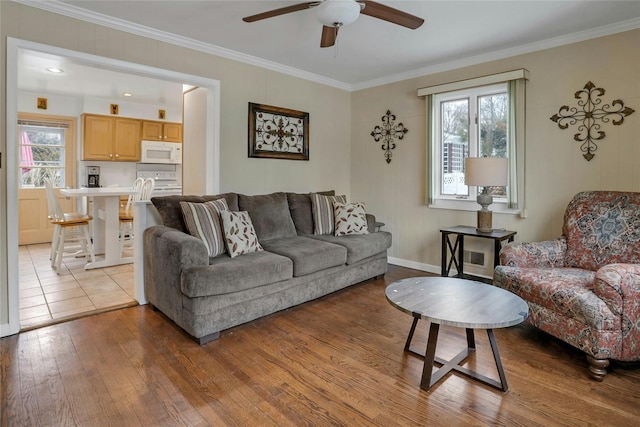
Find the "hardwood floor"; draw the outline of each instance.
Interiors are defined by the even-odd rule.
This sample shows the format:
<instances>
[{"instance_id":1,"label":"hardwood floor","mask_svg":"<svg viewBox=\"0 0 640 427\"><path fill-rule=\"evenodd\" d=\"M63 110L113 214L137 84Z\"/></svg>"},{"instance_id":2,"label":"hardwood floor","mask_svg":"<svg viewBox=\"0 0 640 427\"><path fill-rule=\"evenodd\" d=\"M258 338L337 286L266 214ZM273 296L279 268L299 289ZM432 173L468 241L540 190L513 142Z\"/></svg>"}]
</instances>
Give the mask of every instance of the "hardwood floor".
<instances>
[{"instance_id":1,"label":"hardwood floor","mask_svg":"<svg viewBox=\"0 0 640 427\"><path fill-rule=\"evenodd\" d=\"M2 426L169 426L234 425L238 426L369 425L506 425L510 426L561 425L640 425L640 368L615 364L602 384L589 379L583 353L525 324L495 331L510 389L506 394L453 373L427 393L419 388L423 361L402 351L412 318L389 305L384 296L385 285L401 278L427 274L391 265L384 279L370 280L322 298L222 332L219 339L200 347L165 316L147 306L126 308L26 332L0 340L0 421ZM476 333L477 351L467 366L493 378L497 377L486 333ZM455 355L466 342L463 330L441 327L437 355L447 358ZM419 323L413 346L425 349L428 324Z\"/></svg>"}]
</instances>

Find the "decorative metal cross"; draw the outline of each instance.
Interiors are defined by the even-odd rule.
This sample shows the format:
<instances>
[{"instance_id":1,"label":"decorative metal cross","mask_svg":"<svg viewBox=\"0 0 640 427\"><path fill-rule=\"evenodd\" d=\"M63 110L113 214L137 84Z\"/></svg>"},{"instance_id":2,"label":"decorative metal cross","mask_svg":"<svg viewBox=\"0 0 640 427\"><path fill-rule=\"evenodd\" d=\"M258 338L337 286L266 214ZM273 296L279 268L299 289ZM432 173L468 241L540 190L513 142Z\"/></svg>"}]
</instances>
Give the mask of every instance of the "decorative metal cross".
<instances>
[{"instance_id":1,"label":"decorative metal cross","mask_svg":"<svg viewBox=\"0 0 640 427\"><path fill-rule=\"evenodd\" d=\"M387 110L386 115L382 116L382 126L375 126L374 130L370 134L376 142L383 141L381 148L385 151L384 155L387 163L391 162L392 153L391 150L395 149L396 145L394 141L395 139L402 140L404 136L408 131L401 122L395 125L396 115L391 114L390 110Z\"/></svg>"},{"instance_id":2,"label":"decorative metal cross","mask_svg":"<svg viewBox=\"0 0 640 427\"><path fill-rule=\"evenodd\" d=\"M574 140L582 143L580 147L584 158L589 162L595 155L594 153L597 149L597 144L593 141L598 141L604 139L605 135L604 131L600 130L601 126L597 121L599 120L603 123L607 123L611 120L614 125L621 125L624 121L624 117L632 114L635 110L624 106L622 100L618 99L612 101L611 105L605 104L598 108L596 107L603 102L598 98L605 94L604 88L597 88L590 80L583 88L575 93L575 98L579 100L577 103L581 110L575 107L561 106L558 114L553 115L550 119L558 124L561 129L566 129L570 125L574 125L579 122L578 131L574 136Z\"/></svg>"}]
</instances>

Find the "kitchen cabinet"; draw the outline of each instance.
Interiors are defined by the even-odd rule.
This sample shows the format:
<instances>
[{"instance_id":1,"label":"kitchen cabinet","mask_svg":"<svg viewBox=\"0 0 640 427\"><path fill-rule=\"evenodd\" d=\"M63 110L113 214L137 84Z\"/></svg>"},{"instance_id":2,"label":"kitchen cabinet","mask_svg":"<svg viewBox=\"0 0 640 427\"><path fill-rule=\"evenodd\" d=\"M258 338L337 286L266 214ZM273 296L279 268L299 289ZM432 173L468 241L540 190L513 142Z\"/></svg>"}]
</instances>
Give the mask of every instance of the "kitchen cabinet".
<instances>
[{"instance_id":1,"label":"kitchen cabinet","mask_svg":"<svg viewBox=\"0 0 640 427\"><path fill-rule=\"evenodd\" d=\"M141 121L137 119L87 114L82 115L83 127L83 145L82 160L107 161L119 161L136 162L140 160L141 146L140 148Z\"/></svg>"},{"instance_id":2,"label":"kitchen cabinet","mask_svg":"<svg viewBox=\"0 0 640 427\"><path fill-rule=\"evenodd\" d=\"M182 142L182 124L180 123L167 122L149 121L142 121L142 140L160 141L167 142Z\"/></svg>"}]
</instances>

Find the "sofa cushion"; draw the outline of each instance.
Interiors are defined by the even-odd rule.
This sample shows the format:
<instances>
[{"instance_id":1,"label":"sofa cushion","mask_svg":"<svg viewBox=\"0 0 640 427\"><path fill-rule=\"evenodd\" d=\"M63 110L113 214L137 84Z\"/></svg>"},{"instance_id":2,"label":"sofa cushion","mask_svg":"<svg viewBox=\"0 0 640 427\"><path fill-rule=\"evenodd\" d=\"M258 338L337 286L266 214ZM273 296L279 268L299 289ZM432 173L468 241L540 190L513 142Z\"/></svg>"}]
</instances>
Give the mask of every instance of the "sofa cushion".
<instances>
[{"instance_id":1,"label":"sofa cushion","mask_svg":"<svg viewBox=\"0 0 640 427\"><path fill-rule=\"evenodd\" d=\"M263 250L259 242L250 217L246 211L237 212L225 210L220 212L225 236L225 240L228 253L233 258L239 255Z\"/></svg>"},{"instance_id":2,"label":"sofa cushion","mask_svg":"<svg viewBox=\"0 0 640 427\"><path fill-rule=\"evenodd\" d=\"M347 250L342 246L308 238L308 237L297 236L292 238L278 239L274 239L263 243L265 250L290 258L293 262L293 275L297 277L305 275L329 268L344 265L347 259Z\"/></svg>"},{"instance_id":3,"label":"sofa cushion","mask_svg":"<svg viewBox=\"0 0 640 427\"><path fill-rule=\"evenodd\" d=\"M286 193L289 206L290 213L296 229L296 231L299 236L312 235L314 232L314 226L311 199L311 193L304 194L290 193ZM334 190L329 191L317 192L317 194L332 196L336 194Z\"/></svg>"},{"instance_id":4,"label":"sofa cushion","mask_svg":"<svg viewBox=\"0 0 640 427\"><path fill-rule=\"evenodd\" d=\"M260 241L296 236L296 230L290 213L286 195L285 193L280 192L266 195L246 196L239 193L238 200L239 209L248 212L250 216L257 235Z\"/></svg>"},{"instance_id":5,"label":"sofa cushion","mask_svg":"<svg viewBox=\"0 0 640 427\"><path fill-rule=\"evenodd\" d=\"M347 264L353 264L364 259L386 251L391 245L392 237L389 232L381 231L364 235L359 235L343 236L337 237L333 235L320 235L308 236L311 238L343 246L347 249Z\"/></svg>"},{"instance_id":6,"label":"sofa cushion","mask_svg":"<svg viewBox=\"0 0 640 427\"><path fill-rule=\"evenodd\" d=\"M191 298L227 294L290 279L293 274L293 263L290 259L270 252L262 251L247 254L235 258L231 258L225 254L210 259L210 265L198 267L188 268L188 274L183 273L181 277L181 289L184 295Z\"/></svg>"},{"instance_id":7,"label":"sofa cushion","mask_svg":"<svg viewBox=\"0 0 640 427\"><path fill-rule=\"evenodd\" d=\"M588 325L598 331L609 330L619 330L621 326L620 316L616 316L602 299L598 298L592 290L595 279L595 272L583 269L571 268L523 268L504 266L497 266L494 272L494 284L519 296L525 300L546 308L565 319L574 319Z\"/></svg>"},{"instance_id":8,"label":"sofa cushion","mask_svg":"<svg viewBox=\"0 0 640 427\"><path fill-rule=\"evenodd\" d=\"M190 234L201 239L205 244L209 257L214 257L220 255L226 251L224 235L221 224L220 215L221 211L228 210L228 206L224 198L201 203L185 202L180 202L185 224Z\"/></svg>"},{"instance_id":9,"label":"sofa cushion","mask_svg":"<svg viewBox=\"0 0 640 427\"><path fill-rule=\"evenodd\" d=\"M563 233L567 240L566 265L572 267L582 268L594 271L605 265L615 263L640 263L640 193L603 191L589 191L576 194L568 206L564 216Z\"/></svg>"},{"instance_id":10,"label":"sofa cushion","mask_svg":"<svg viewBox=\"0 0 640 427\"><path fill-rule=\"evenodd\" d=\"M314 225L314 235L334 234L334 218L333 203L336 202L346 203L346 196L343 195L339 196L326 196L315 193L311 194L312 209Z\"/></svg>"},{"instance_id":11,"label":"sofa cushion","mask_svg":"<svg viewBox=\"0 0 640 427\"><path fill-rule=\"evenodd\" d=\"M360 202L352 203L344 203L334 202L334 216L335 230L334 235L337 236L369 234L365 208L364 203Z\"/></svg>"},{"instance_id":12,"label":"sofa cushion","mask_svg":"<svg viewBox=\"0 0 640 427\"><path fill-rule=\"evenodd\" d=\"M180 206L180 201L202 203L206 201L225 198L230 210L238 210L237 197L236 193L226 193L217 195L209 196L183 195L176 195L157 197L152 197L151 201L158 212L163 223L163 225L174 228L186 233L188 232L185 224Z\"/></svg>"}]
</instances>

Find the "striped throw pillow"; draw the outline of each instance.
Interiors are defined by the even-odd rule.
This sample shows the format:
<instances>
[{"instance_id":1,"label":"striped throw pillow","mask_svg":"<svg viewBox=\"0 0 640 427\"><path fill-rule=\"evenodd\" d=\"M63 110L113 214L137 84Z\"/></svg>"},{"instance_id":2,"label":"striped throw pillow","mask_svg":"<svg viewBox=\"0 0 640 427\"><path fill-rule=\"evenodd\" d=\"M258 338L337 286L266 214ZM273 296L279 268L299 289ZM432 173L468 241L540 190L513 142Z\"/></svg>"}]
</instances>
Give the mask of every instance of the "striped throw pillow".
<instances>
[{"instance_id":1,"label":"striped throw pillow","mask_svg":"<svg viewBox=\"0 0 640 427\"><path fill-rule=\"evenodd\" d=\"M213 257L217 256L226 252L224 238L224 234L221 227L220 212L229 210L225 198L219 199L202 203L184 202L180 202L180 206L187 229L190 234L202 240L207 248L208 256Z\"/></svg>"},{"instance_id":2,"label":"striped throw pillow","mask_svg":"<svg viewBox=\"0 0 640 427\"><path fill-rule=\"evenodd\" d=\"M339 196L326 196L314 193L311 194L312 209L314 224L314 234L318 235L327 234L334 234L334 214L333 203L335 202L346 203L346 196L343 195Z\"/></svg>"}]
</instances>

